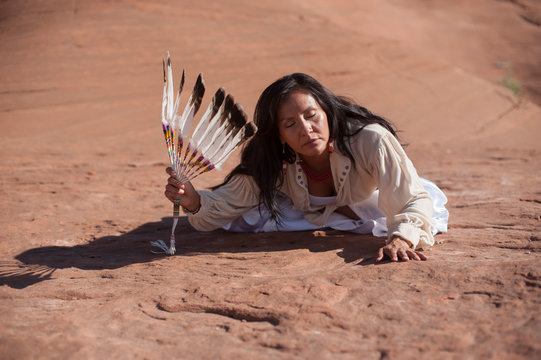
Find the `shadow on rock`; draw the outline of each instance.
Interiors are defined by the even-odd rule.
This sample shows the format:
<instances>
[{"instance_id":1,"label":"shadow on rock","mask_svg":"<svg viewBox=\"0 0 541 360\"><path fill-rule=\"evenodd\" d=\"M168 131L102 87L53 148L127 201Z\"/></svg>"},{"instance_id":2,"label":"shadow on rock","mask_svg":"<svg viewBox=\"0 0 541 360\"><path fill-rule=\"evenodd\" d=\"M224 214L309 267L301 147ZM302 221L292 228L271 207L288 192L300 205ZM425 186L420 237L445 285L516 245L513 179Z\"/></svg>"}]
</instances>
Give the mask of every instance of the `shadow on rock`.
<instances>
[{"instance_id":1,"label":"shadow on rock","mask_svg":"<svg viewBox=\"0 0 541 360\"><path fill-rule=\"evenodd\" d=\"M127 233L117 236L106 236L95 239L84 245L66 246L48 246L31 249L16 256L16 262L0 262L0 284L20 289L50 279L55 270L73 267L85 270L115 269L132 264L150 262L164 258L165 254L152 254L150 241L169 238L172 219L164 217L161 221L146 223ZM384 240L370 235L360 235L332 230L262 233L236 233L219 230L208 232L200 232L193 229L184 216L179 222L176 233L177 241L177 256L196 256L200 254L262 252L275 252L299 249L307 249L312 252L320 252L338 250L337 255L347 263L358 261L358 265L369 265L374 263L376 250L384 244Z\"/></svg>"}]
</instances>

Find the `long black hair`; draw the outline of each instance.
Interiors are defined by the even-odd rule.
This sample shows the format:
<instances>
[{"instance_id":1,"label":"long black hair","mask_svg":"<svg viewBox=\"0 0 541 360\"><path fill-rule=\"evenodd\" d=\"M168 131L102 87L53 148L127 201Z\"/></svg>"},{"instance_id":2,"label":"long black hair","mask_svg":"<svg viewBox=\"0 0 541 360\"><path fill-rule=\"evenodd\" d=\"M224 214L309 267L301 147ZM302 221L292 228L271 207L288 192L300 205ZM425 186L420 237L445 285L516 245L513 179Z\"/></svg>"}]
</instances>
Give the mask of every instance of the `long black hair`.
<instances>
[{"instance_id":1,"label":"long black hair","mask_svg":"<svg viewBox=\"0 0 541 360\"><path fill-rule=\"evenodd\" d=\"M280 212L276 200L276 196L284 180L282 169L282 160L292 163L296 160L296 154L287 144L283 145L279 137L277 113L282 102L291 94L295 92L301 92L311 95L319 104L326 114L330 132L330 136L338 150L345 155L355 164L350 145L350 138L361 131L366 125L375 123L379 124L396 136L396 132L388 121L372 113L367 109L344 97L335 95L310 76L302 73L293 73L277 80L266 88L261 95L257 103L254 114L254 121L258 128L256 133L243 148L241 155L240 164L229 173L222 184L215 187L215 189L229 182L233 176L242 174L252 176L260 190L259 199L269 210L273 219L279 221Z\"/></svg>"}]
</instances>

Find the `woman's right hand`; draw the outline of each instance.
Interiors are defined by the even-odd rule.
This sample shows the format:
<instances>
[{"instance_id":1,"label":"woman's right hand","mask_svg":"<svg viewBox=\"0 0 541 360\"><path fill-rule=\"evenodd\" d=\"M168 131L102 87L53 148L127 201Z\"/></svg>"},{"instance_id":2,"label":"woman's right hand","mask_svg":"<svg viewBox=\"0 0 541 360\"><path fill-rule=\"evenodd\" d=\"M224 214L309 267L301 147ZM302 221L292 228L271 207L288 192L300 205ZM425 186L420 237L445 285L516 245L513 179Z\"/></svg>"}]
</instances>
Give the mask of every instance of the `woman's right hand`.
<instances>
[{"instance_id":1,"label":"woman's right hand","mask_svg":"<svg viewBox=\"0 0 541 360\"><path fill-rule=\"evenodd\" d=\"M165 187L165 197L174 203L176 199L180 199L180 206L181 206L189 211L194 212L198 210L201 205L200 200L200 196L191 183L189 182L182 184L176 179L175 174L172 168L168 167L165 172L170 176Z\"/></svg>"}]
</instances>

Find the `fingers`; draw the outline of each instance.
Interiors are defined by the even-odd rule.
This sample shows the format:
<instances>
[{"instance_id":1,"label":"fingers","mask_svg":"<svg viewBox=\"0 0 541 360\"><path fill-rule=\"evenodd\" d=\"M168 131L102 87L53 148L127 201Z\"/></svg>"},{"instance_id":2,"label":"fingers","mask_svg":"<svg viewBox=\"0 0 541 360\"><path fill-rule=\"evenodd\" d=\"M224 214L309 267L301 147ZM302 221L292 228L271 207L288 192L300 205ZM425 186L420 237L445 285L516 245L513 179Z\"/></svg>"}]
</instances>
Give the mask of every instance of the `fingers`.
<instances>
[{"instance_id":1,"label":"fingers","mask_svg":"<svg viewBox=\"0 0 541 360\"><path fill-rule=\"evenodd\" d=\"M167 185L165 186L165 190L164 194L166 198L172 202L173 202L180 196L178 195L182 195L181 188L181 183L176 180L174 171L171 167L167 167L165 171L170 176L167 181Z\"/></svg>"},{"instance_id":2,"label":"fingers","mask_svg":"<svg viewBox=\"0 0 541 360\"><path fill-rule=\"evenodd\" d=\"M421 252L411 249L407 252L410 259L418 261L424 261L428 260L427 256L426 256Z\"/></svg>"},{"instance_id":3,"label":"fingers","mask_svg":"<svg viewBox=\"0 0 541 360\"><path fill-rule=\"evenodd\" d=\"M409 261L408 250L402 249L398 249L396 253L396 257L397 259L392 261L398 261L398 257L403 261Z\"/></svg>"},{"instance_id":4,"label":"fingers","mask_svg":"<svg viewBox=\"0 0 541 360\"><path fill-rule=\"evenodd\" d=\"M166 171L166 173L172 177L175 177L175 174L173 169L171 168L173 167L167 167L165 171Z\"/></svg>"},{"instance_id":5,"label":"fingers","mask_svg":"<svg viewBox=\"0 0 541 360\"><path fill-rule=\"evenodd\" d=\"M376 262L379 262L385 258L387 258L393 262L397 262L398 260L398 256L397 254L398 250L394 247L388 246L388 245L384 247L383 247L378 250L378 257L376 258Z\"/></svg>"},{"instance_id":6,"label":"fingers","mask_svg":"<svg viewBox=\"0 0 541 360\"><path fill-rule=\"evenodd\" d=\"M384 253L392 262L396 262L398 261L398 257L397 252L399 251L395 248L393 247L389 247L391 248L384 249Z\"/></svg>"},{"instance_id":7,"label":"fingers","mask_svg":"<svg viewBox=\"0 0 541 360\"><path fill-rule=\"evenodd\" d=\"M176 196L181 195L183 195L185 191L184 186L184 185L177 186L169 184L165 186L165 189L166 193L170 193Z\"/></svg>"},{"instance_id":8,"label":"fingers","mask_svg":"<svg viewBox=\"0 0 541 360\"><path fill-rule=\"evenodd\" d=\"M408 247L397 246L396 244L388 244L378 250L378 255L375 262L379 262L386 258L394 262L402 261L406 262L410 260L420 261L424 261L428 259L422 252L416 251Z\"/></svg>"},{"instance_id":9,"label":"fingers","mask_svg":"<svg viewBox=\"0 0 541 360\"><path fill-rule=\"evenodd\" d=\"M169 185L171 185L175 187L180 188L182 184L174 177L169 177L167 181Z\"/></svg>"},{"instance_id":10,"label":"fingers","mask_svg":"<svg viewBox=\"0 0 541 360\"><path fill-rule=\"evenodd\" d=\"M407 251L407 253L410 259L418 261L422 260L421 259L417 253L417 252L412 249L411 249Z\"/></svg>"},{"instance_id":11,"label":"fingers","mask_svg":"<svg viewBox=\"0 0 541 360\"><path fill-rule=\"evenodd\" d=\"M165 191L166 197L168 197L171 201L171 198L174 198L180 195L184 194L185 188L185 186L172 176L170 177L169 177L167 181L167 185L165 187Z\"/></svg>"},{"instance_id":12,"label":"fingers","mask_svg":"<svg viewBox=\"0 0 541 360\"><path fill-rule=\"evenodd\" d=\"M378 257L376 258L376 262L380 262L384 257L383 247L382 249L381 247L378 251Z\"/></svg>"},{"instance_id":13,"label":"fingers","mask_svg":"<svg viewBox=\"0 0 541 360\"><path fill-rule=\"evenodd\" d=\"M165 193L166 198L173 202L180 196L184 194L184 184L179 187L169 184L165 186L165 190L164 195Z\"/></svg>"}]
</instances>

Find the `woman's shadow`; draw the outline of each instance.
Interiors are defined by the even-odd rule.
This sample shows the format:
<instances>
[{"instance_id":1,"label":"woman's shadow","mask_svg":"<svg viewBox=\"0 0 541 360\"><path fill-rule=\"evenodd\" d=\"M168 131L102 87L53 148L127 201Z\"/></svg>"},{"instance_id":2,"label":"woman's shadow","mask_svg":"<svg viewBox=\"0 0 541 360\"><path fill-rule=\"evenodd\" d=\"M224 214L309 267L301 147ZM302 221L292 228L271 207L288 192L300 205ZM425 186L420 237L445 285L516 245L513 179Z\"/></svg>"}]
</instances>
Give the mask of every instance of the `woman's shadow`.
<instances>
[{"instance_id":1,"label":"woman's shadow","mask_svg":"<svg viewBox=\"0 0 541 360\"><path fill-rule=\"evenodd\" d=\"M151 250L159 250L150 246L150 241L162 239L168 243L172 221L170 217L157 222L149 222L119 236L106 236L95 239L84 245L66 246L48 246L31 249L23 252L15 257L16 262L8 262L0 263L0 284L20 289L50 279L55 270L73 267L84 270L117 269L131 264L151 262L166 256L165 254L152 254ZM359 265L374 264L377 249L384 244L384 240L370 235L361 235L332 230L315 231L260 233L234 233L221 230L209 232L200 232L193 229L188 223L186 217L181 217L176 232L177 240L175 256L195 256L199 254L218 253L272 252L299 249L307 249L312 252L320 252L341 249L337 254L348 264L357 261Z\"/></svg>"}]
</instances>

